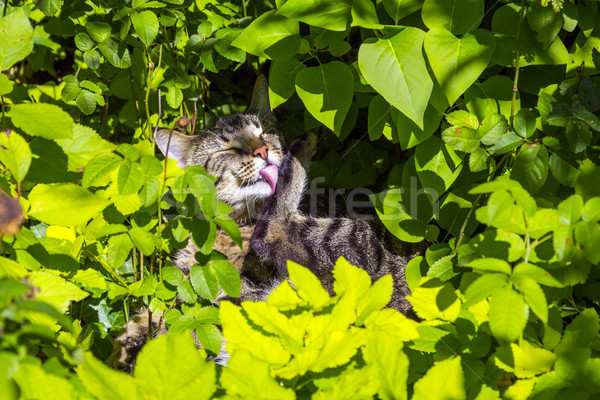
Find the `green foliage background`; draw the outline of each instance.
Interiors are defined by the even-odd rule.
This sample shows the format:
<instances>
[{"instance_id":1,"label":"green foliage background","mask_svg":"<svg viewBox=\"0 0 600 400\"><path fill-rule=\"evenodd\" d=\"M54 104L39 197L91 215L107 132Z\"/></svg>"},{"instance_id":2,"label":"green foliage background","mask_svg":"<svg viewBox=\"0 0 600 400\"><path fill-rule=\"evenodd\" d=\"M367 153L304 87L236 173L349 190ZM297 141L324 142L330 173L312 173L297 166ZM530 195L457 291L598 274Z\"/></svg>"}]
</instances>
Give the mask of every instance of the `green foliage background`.
<instances>
[{"instance_id":1,"label":"green foliage background","mask_svg":"<svg viewBox=\"0 0 600 400\"><path fill-rule=\"evenodd\" d=\"M162 0L15 0L0 7L0 93L2 104L0 143L0 190L18 199L28 219L19 234L3 236L0 263L0 397L7 398L295 398L427 398L452 399L597 398L600 393L599 327L600 199L598 135L600 131L600 22L598 1L542 0L288 0L270 1ZM334 269L336 296L331 299L308 269L290 263L290 278L265 303L211 305L221 287L230 296L239 296L240 276L221 254L212 250L218 228L241 244L238 227L227 215L231 207L217 200L212 178L200 166L182 170L154 155L153 126L173 126L182 114L194 119L187 131L210 126L220 116L243 111L259 73L268 74L271 99L288 140L304 130L317 131L320 141L310 172L326 188L370 188L378 217L392 234L406 242L427 242L427 253L410 261L406 273L419 323L383 307L390 298L390 276L372 284L365 272L340 259ZM153 339L140 353L133 377L103 365L130 311L145 307L164 316L170 334ZM201 251L188 277L172 266L169 255L184 246L190 235ZM231 355L228 368L219 369L204 356L220 352L222 337L221 326ZM205 350L196 351L190 333L194 328Z\"/></svg>"}]
</instances>

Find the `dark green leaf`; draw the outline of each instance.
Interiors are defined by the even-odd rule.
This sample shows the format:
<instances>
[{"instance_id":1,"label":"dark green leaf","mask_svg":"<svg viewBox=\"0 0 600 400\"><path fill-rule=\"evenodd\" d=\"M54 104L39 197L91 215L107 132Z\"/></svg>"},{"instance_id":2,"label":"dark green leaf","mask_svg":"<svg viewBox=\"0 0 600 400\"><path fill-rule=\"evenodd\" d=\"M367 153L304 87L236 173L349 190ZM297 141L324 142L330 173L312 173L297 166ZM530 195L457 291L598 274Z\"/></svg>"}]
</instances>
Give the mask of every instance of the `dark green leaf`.
<instances>
[{"instance_id":1,"label":"dark green leaf","mask_svg":"<svg viewBox=\"0 0 600 400\"><path fill-rule=\"evenodd\" d=\"M540 144L528 144L523 146L517 155L511 174L511 178L520 182L530 193L534 193L542 187L546 180L548 174L549 162L548 153L544 145Z\"/></svg>"},{"instance_id":2,"label":"dark green leaf","mask_svg":"<svg viewBox=\"0 0 600 400\"><path fill-rule=\"evenodd\" d=\"M211 300L215 300L219 291L218 279L212 266L208 265L201 266L199 265L192 265L190 272L190 280L196 293L202 297Z\"/></svg>"}]
</instances>

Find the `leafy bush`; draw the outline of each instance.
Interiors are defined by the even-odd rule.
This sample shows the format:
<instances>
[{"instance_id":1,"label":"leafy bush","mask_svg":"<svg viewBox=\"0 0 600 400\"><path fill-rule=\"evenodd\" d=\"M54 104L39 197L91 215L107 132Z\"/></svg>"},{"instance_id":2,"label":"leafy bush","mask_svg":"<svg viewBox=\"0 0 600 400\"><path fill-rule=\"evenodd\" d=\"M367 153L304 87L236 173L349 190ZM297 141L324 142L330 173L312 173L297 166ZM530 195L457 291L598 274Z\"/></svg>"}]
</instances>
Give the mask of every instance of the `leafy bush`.
<instances>
[{"instance_id":1,"label":"leafy bush","mask_svg":"<svg viewBox=\"0 0 600 400\"><path fill-rule=\"evenodd\" d=\"M18 199L28 220L19 233L3 236L0 265L0 390L7 398L150 397L287 397L302 396L408 398L595 398L600 392L598 373L600 199L598 134L600 130L600 36L598 3L563 0L502 1L468 0L278 0L274 2L165 0L100 1L19 0L2 4L0 47L0 93L2 104L0 143L0 190ZM170 126L194 131L211 125L220 116L242 111L258 73L267 71L272 104L279 112L281 127L289 138L304 130L317 131L320 140L311 171L311 194L330 188L326 206L336 215L335 197L340 197L350 215L363 210L367 193L387 231L405 242L427 242L427 253L410 261L406 273L419 323L382 308L389 297L389 277L370 285L364 273L341 260L335 265L336 295L332 300L308 271L290 263L291 286L286 282L264 303L212 305L220 287L234 298L240 291L239 275L221 254L213 250L217 229L223 229L241 246L239 230L228 214L230 206L217 200L212 178L201 167L180 168L155 156L152 138L155 126ZM170 334L151 341L140 354L133 378L102 365L131 310L143 308L163 314ZM169 254L185 246L190 235L201 251L188 277L172 266ZM222 337L221 325L232 357L227 368L220 371L192 348L191 329L209 354L219 353Z\"/></svg>"}]
</instances>

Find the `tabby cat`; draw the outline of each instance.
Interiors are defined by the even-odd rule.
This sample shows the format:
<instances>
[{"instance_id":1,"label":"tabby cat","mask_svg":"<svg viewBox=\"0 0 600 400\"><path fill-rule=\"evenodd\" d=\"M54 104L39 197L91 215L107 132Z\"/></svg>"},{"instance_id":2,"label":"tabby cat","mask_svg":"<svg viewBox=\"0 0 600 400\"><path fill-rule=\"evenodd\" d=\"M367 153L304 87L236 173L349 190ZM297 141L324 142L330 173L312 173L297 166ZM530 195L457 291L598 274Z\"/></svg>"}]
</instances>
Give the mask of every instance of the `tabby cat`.
<instances>
[{"instance_id":1,"label":"tabby cat","mask_svg":"<svg viewBox=\"0 0 600 400\"><path fill-rule=\"evenodd\" d=\"M221 118L214 127L191 137L165 129L158 131L155 137L156 143L165 156L176 160L181 168L191 165L200 165L217 178L216 187L218 198L232 206L231 216L239 224L244 248L239 248L225 232L219 230L215 249L225 254L241 275L241 299L229 299L237 302L247 300L256 301L265 300L272 290L287 277L287 261L291 260L307 267L317 275L325 287L332 293L332 266L341 255L350 262L365 269L374 280L391 273L394 278L394 290L390 306L406 314L411 306L405 298L410 292L405 280L404 269L409 259L416 254L416 248L405 245L400 254L393 254L382 245L380 239L364 221L336 218L314 218L301 213L297 210L306 186L306 170L315 145L313 135L303 135L293 141L284 156L283 137L277 129L269 103L266 79L261 75L256 84L251 105L246 113ZM146 340L148 329L147 313L142 313L128 323L123 334L116 339L114 352L109 361L113 366L131 371L137 353ZM176 254L174 264L187 274L195 261L194 255L198 250L191 241L187 247ZM160 316L154 315L150 325L157 335L166 332ZM220 293L218 300L225 298L226 294Z\"/></svg>"}]
</instances>

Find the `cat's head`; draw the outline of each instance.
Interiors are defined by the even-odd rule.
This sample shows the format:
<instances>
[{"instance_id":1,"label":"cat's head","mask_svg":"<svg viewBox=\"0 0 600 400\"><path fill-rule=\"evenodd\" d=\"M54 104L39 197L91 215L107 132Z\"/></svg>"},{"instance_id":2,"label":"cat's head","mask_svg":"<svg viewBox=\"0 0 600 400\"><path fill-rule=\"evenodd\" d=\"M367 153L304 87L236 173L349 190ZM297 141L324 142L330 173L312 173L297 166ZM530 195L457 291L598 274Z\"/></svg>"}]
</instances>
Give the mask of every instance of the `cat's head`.
<instances>
[{"instance_id":1,"label":"cat's head","mask_svg":"<svg viewBox=\"0 0 600 400\"><path fill-rule=\"evenodd\" d=\"M266 79L262 75L256 83L251 104L246 113L233 115L221 118L214 127L205 130L195 135L186 135L167 129L159 129L155 136L156 143L164 155L177 161L180 168L184 168L189 165L199 165L205 168L208 174L215 176L217 180L215 184L219 200L226 202L233 207L232 218L237 219L244 219L253 215L263 199L274 194L278 178L278 171L282 158L282 138L276 127L275 120L270 107Z\"/></svg>"}]
</instances>

